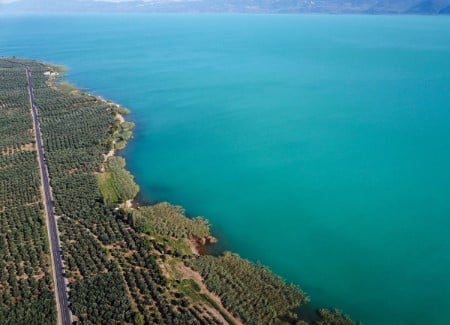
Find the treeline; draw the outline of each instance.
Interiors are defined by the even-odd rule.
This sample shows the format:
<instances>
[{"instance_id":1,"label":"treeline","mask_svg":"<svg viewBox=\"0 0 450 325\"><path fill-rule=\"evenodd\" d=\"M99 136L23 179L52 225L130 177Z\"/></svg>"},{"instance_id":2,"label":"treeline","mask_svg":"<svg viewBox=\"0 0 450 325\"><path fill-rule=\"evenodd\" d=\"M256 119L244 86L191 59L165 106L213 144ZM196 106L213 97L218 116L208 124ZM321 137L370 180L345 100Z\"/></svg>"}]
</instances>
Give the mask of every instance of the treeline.
<instances>
[{"instance_id":1,"label":"treeline","mask_svg":"<svg viewBox=\"0 0 450 325\"><path fill-rule=\"evenodd\" d=\"M186 238L204 238L210 236L210 229L208 221L205 219L200 217L192 218L187 218L182 207L172 205L166 202L164 202L150 206L146 206L136 209L131 212L134 226L141 232L153 235L167 236L179 239Z\"/></svg>"},{"instance_id":2,"label":"treeline","mask_svg":"<svg viewBox=\"0 0 450 325\"><path fill-rule=\"evenodd\" d=\"M320 309L317 311L319 318L321 319L316 322L316 325L353 325L354 323L350 318L350 317L344 314L340 310L336 309Z\"/></svg>"},{"instance_id":3,"label":"treeline","mask_svg":"<svg viewBox=\"0 0 450 325\"><path fill-rule=\"evenodd\" d=\"M308 301L308 297L293 285L287 285L282 279L275 275L266 268L252 263L232 253L227 253L218 257L205 255L186 260L187 265L200 272L203 277L208 288L219 296L222 302L227 309L247 324L270 324L284 321L295 322L298 317L291 311L301 304Z\"/></svg>"},{"instance_id":4,"label":"treeline","mask_svg":"<svg viewBox=\"0 0 450 325\"><path fill-rule=\"evenodd\" d=\"M27 89L27 82L24 66L13 60L0 59L0 324L35 324L38 319L41 324L54 324L56 320L56 315L52 281L50 273L50 260L47 235L40 192L40 179L33 130L31 111Z\"/></svg>"}]
</instances>

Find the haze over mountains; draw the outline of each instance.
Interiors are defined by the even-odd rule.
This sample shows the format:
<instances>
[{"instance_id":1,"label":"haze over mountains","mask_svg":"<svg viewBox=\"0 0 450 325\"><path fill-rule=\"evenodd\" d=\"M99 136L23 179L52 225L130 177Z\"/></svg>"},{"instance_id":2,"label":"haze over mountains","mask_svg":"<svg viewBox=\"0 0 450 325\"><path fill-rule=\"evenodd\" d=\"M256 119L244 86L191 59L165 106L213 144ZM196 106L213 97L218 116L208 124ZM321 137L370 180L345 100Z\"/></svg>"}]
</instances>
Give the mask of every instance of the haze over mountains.
<instances>
[{"instance_id":1,"label":"haze over mountains","mask_svg":"<svg viewBox=\"0 0 450 325\"><path fill-rule=\"evenodd\" d=\"M344 14L431 14L435 15L442 14L450 14L450 0L317 0L0 0L0 13L13 12L170 12L219 12L242 13L321 13Z\"/></svg>"}]
</instances>

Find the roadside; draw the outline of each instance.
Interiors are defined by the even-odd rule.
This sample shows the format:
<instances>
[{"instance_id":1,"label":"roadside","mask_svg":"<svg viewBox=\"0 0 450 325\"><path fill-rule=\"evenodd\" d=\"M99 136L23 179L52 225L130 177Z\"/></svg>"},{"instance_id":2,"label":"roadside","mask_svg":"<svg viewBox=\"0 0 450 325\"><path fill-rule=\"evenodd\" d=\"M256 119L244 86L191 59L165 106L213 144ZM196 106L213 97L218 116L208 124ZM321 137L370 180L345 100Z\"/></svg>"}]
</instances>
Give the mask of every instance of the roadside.
<instances>
[{"instance_id":1,"label":"roadside","mask_svg":"<svg viewBox=\"0 0 450 325\"><path fill-rule=\"evenodd\" d=\"M46 162L39 122L39 118L35 104L33 87L30 68L26 67L25 70L27 78L30 101L31 112L33 119L33 127L36 143L36 147L41 183L41 190L47 228L51 261L55 297L57 313L57 321L58 325L65 325L72 324L72 316L69 308L67 287L63 261L60 253L61 249L56 219L54 213L54 207L49 180L48 169Z\"/></svg>"}]
</instances>

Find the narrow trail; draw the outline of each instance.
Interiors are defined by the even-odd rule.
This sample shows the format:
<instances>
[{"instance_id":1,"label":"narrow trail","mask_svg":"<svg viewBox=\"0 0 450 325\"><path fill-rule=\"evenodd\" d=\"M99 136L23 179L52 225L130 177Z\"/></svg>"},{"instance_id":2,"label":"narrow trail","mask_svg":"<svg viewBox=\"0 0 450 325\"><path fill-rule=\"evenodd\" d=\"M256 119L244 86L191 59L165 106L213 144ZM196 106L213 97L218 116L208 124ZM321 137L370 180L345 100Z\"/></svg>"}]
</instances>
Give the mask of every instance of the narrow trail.
<instances>
[{"instance_id":1,"label":"narrow trail","mask_svg":"<svg viewBox=\"0 0 450 325\"><path fill-rule=\"evenodd\" d=\"M51 191L47 164L45 158L39 121L39 115L35 103L32 79L29 67L25 68L28 85L28 89L33 120L33 127L35 135L38 160L42 186L43 202L45 211L46 221L50 247L53 281L54 286L57 312L57 325L67 325L72 324L72 316L69 307L67 285L65 277L64 266L61 254L61 248L56 218L54 212L54 205Z\"/></svg>"}]
</instances>

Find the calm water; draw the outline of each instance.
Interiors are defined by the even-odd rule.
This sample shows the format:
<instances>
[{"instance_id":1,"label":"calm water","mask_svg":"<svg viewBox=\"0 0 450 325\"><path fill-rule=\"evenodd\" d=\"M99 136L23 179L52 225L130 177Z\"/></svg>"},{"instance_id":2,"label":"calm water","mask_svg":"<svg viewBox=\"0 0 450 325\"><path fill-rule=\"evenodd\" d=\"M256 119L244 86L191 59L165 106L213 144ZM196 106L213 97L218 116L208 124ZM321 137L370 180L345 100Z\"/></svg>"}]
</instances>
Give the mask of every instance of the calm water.
<instances>
[{"instance_id":1,"label":"calm water","mask_svg":"<svg viewBox=\"0 0 450 325\"><path fill-rule=\"evenodd\" d=\"M185 206L189 214L204 215L210 219L223 247L265 264L309 293L314 305L338 306L365 324L450 324L450 19L437 17L292 16L134 16L0 17L0 54L33 57L70 66L69 79L93 92L115 100L131 108L133 112L130 118L137 122L135 137L125 154L147 200L167 200Z\"/></svg>"}]
</instances>

